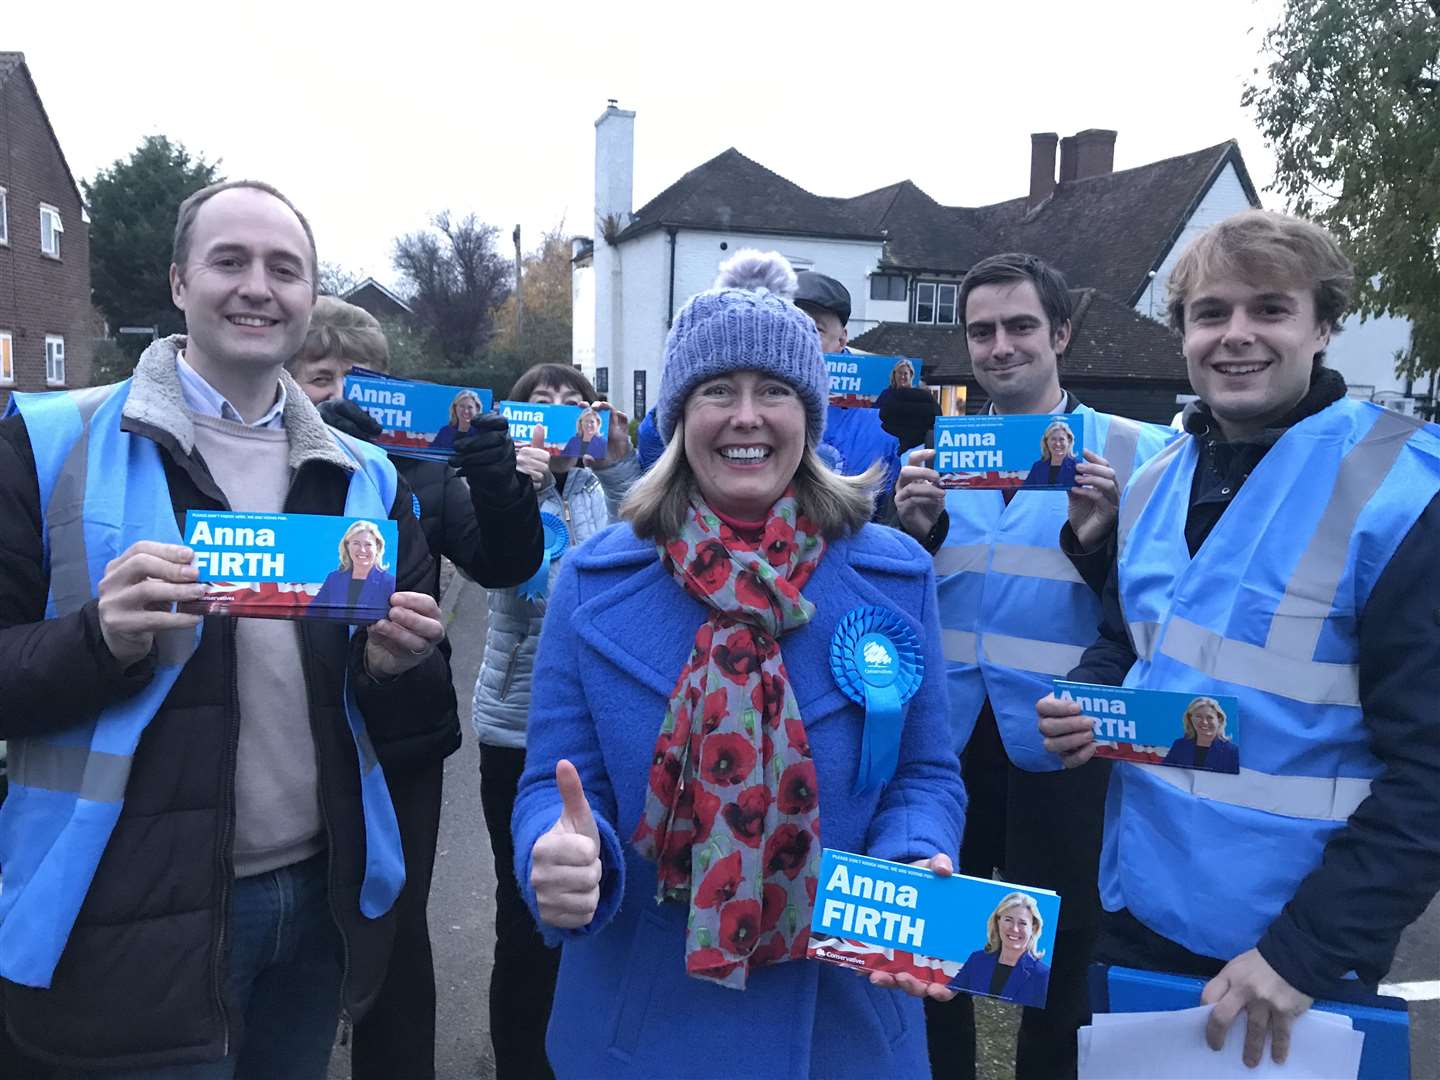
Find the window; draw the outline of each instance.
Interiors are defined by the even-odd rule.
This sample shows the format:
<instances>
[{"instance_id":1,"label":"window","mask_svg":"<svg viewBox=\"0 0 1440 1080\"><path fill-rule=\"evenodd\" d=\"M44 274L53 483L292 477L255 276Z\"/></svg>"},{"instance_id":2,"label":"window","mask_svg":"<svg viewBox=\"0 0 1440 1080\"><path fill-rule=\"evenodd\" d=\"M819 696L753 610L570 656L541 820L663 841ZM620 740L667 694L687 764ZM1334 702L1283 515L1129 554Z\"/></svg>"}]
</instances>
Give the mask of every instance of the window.
<instances>
[{"instance_id":1,"label":"window","mask_svg":"<svg viewBox=\"0 0 1440 1080\"><path fill-rule=\"evenodd\" d=\"M65 382L65 353L64 338L60 336L47 336L45 340L46 372L47 385L56 386L63 386Z\"/></svg>"},{"instance_id":2,"label":"window","mask_svg":"<svg viewBox=\"0 0 1440 1080\"><path fill-rule=\"evenodd\" d=\"M42 253L57 259L61 257L61 236L64 230L59 210L52 206L42 204L40 208L41 248Z\"/></svg>"},{"instance_id":3,"label":"window","mask_svg":"<svg viewBox=\"0 0 1440 1080\"><path fill-rule=\"evenodd\" d=\"M595 370L595 380L594 385L597 393L605 394L609 394L609 374L608 367L597 367Z\"/></svg>"},{"instance_id":4,"label":"window","mask_svg":"<svg viewBox=\"0 0 1440 1080\"><path fill-rule=\"evenodd\" d=\"M870 296L871 300L894 301L904 301L906 297L906 279L899 275L873 275L870 279Z\"/></svg>"},{"instance_id":5,"label":"window","mask_svg":"<svg viewBox=\"0 0 1440 1080\"><path fill-rule=\"evenodd\" d=\"M646 377L647 373L643 370L638 370L633 373L633 399L632 416L642 417L647 413Z\"/></svg>"},{"instance_id":6,"label":"window","mask_svg":"<svg viewBox=\"0 0 1440 1080\"><path fill-rule=\"evenodd\" d=\"M13 346L12 335L7 332L0 332L0 385L12 385L14 381Z\"/></svg>"},{"instance_id":7,"label":"window","mask_svg":"<svg viewBox=\"0 0 1440 1080\"><path fill-rule=\"evenodd\" d=\"M948 325L953 325L957 322L956 307L958 292L958 285L954 283L921 282L916 284L915 322Z\"/></svg>"},{"instance_id":8,"label":"window","mask_svg":"<svg viewBox=\"0 0 1440 1080\"><path fill-rule=\"evenodd\" d=\"M0 186L0 245L8 244L9 240L8 233L8 198L6 189Z\"/></svg>"}]
</instances>

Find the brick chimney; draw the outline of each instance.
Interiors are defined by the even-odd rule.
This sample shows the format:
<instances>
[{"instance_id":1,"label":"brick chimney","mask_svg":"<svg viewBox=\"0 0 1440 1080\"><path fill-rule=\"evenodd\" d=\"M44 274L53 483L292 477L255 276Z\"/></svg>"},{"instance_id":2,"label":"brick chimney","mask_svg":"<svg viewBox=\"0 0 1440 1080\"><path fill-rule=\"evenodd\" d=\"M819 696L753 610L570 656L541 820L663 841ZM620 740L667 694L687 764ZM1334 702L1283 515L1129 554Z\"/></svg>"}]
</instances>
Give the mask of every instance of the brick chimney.
<instances>
[{"instance_id":1,"label":"brick chimney","mask_svg":"<svg viewBox=\"0 0 1440 1080\"><path fill-rule=\"evenodd\" d=\"M1056 184L1056 157L1058 138L1057 133L1031 133L1032 149L1029 195L1027 202L1027 212L1035 210L1053 194Z\"/></svg>"},{"instance_id":2,"label":"brick chimney","mask_svg":"<svg viewBox=\"0 0 1440 1080\"><path fill-rule=\"evenodd\" d=\"M1060 139L1060 154L1059 177L1060 183L1077 179L1076 160L1076 139L1072 136L1067 136Z\"/></svg>"},{"instance_id":3,"label":"brick chimney","mask_svg":"<svg viewBox=\"0 0 1440 1080\"><path fill-rule=\"evenodd\" d=\"M1113 173L1114 161L1114 150L1117 132L1113 130L1097 129L1087 129L1074 135L1076 180Z\"/></svg>"}]
</instances>

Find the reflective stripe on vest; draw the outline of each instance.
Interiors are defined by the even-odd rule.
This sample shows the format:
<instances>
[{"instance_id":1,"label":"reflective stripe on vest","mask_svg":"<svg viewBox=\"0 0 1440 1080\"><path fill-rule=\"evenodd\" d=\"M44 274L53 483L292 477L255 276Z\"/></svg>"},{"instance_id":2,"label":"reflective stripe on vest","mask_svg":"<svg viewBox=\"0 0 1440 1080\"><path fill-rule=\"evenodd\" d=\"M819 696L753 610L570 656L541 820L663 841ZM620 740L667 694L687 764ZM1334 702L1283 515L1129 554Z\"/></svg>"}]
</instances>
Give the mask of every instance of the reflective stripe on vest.
<instances>
[{"instance_id":1,"label":"reflective stripe on vest","mask_svg":"<svg viewBox=\"0 0 1440 1080\"><path fill-rule=\"evenodd\" d=\"M1126 907L1151 929L1202 955L1233 956L1250 948L1322 857L1326 843L1365 799L1382 766L1372 755L1360 705L1358 627L1372 588L1402 540L1440 489L1440 430L1364 403L1343 400L1289 429L1263 458L1192 558L1183 535L1199 449L1195 438L1183 438L1139 471L1122 501L1119 546L1120 599L1137 656L1124 684L1198 694L1233 694L1241 701L1237 742L1242 768L1238 775L1117 763L1107 804L1100 887L1106 908ZM1224 858L1212 846L1175 844L1178 835L1223 838Z\"/></svg>"},{"instance_id":2,"label":"reflective stripe on vest","mask_svg":"<svg viewBox=\"0 0 1440 1080\"><path fill-rule=\"evenodd\" d=\"M999 491L951 491L945 495L951 528L935 559L955 747L963 750L985 698L990 698L1010 757L1017 765L1037 772L1059 769L1059 759L1043 751L1034 716L1034 702L1048 691L1051 678L1068 674L1095 636L1099 618L1099 601L1058 546L1059 534L1069 511L1065 491L1018 491L1007 506ZM1101 414L1081 405L1074 411L1084 424L1084 446L1102 449L1123 486L1136 464L1158 452L1173 434L1169 430Z\"/></svg>"},{"instance_id":3,"label":"reflective stripe on vest","mask_svg":"<svg viewBox=\"0 0 1440 1080\"><path fill-rule=\"evenodd\" d=\"M145 728L161 706L201 639L204 625L155 634L158 660L154 676L137 694L104 709L97 717L54 733L10 740L10 790L0 813L0 863L4 874L0 897L0 976L26 986L47 987L120 814L135 750ZM132 382L73 392L13 395L8 412L23 415L35 461L48 589L46 618L69 616L91 601L107 564L140 539L181 544L161 452L152 440L122 431L121 423ZM404 880L393 807L356 709L351 719L361 760L367 834L367 873L361 901L368 890L372 917L388 909ZM394 470L379 452L358 450L356 460L369 459L352 477L346 510L359 517L389 516L376 497L387 488L394 499Z\"/></svg>"}]
</instances>

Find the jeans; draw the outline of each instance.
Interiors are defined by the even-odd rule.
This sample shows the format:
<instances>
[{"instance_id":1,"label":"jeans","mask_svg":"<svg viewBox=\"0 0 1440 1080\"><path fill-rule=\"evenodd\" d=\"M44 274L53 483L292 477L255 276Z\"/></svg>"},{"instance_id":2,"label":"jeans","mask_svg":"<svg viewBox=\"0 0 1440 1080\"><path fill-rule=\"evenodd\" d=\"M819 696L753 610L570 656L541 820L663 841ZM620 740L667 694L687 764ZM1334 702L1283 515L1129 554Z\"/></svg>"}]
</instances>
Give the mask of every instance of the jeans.
<instances>
[{"instance_id":1,"label":"jeans","mask_svg":"<svg viewBox=\"0 0 1440 1080\"><path fill-rule=\"evenodd\" d=\"M226 1000L230 1023L230 1052L222 1061L109 1072L59 1073L92 1080L324 1080L338 1023L344 947L329 908L327 892L328 855L323 852L303 862L233 882L230 904Z\"/></svg>"}]
</instances>

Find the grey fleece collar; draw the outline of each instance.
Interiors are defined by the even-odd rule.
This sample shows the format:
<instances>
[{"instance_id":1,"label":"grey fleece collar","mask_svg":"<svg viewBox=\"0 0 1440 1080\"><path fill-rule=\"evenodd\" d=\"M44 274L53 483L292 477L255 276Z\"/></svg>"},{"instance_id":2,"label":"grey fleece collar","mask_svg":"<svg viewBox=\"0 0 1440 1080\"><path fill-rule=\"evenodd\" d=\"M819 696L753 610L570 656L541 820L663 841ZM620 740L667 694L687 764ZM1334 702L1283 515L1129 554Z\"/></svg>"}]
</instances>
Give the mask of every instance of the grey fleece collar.
<instances>
[{"instance_id":1,"label":"grey fleece collar","mask_svg":"<svg viewBox=\"0 0 1440 1080\"><path fill-rule=\"evenodd\" d=\"M176 358L187 341L183 334L155 340L143 353L135 369L130 392L123 410L124 418L164 431L172 436L185 454L193 453L194 427L185 403L176 366ZM321 461L351 473L357 468L356 463L336 442L316 409L288 373L282 370L279 375L287 393L282 422L289 439L289 464L292 472L308 461Z\"/></svg>"}]
</instances>

